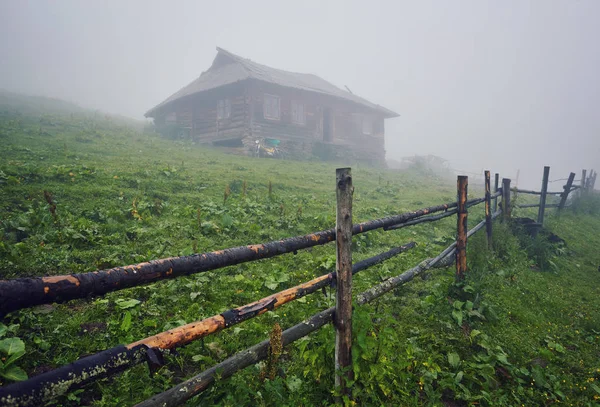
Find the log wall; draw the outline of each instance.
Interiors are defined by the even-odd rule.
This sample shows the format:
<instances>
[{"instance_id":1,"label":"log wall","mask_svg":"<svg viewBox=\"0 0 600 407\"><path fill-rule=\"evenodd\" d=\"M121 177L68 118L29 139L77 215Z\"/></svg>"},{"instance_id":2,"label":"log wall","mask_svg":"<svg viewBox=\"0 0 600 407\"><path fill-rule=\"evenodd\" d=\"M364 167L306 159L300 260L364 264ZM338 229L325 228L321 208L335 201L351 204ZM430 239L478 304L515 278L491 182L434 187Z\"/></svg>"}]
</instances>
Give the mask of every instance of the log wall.
<instances>
[{"instance_id":1,"label":"log wall","mask_svg":"<svg viewBox=\"0 0 600 407\"><path fill-rule=\"evenodd\" d=\"M283 87L271 83L256 81L245 81L184 98L172 104L167 111L155 118L155 122L159 129L175 125L182 134L202 143L210 143L227 140L240 140L251 152L257 139L272 138L281 140L281 147L291 155L313 154L315 150L325 145L331 158L377 162L385 160L384 129L384 118L368 109L321 94ZM265 94L277 95L280 100L280 119L264 118L264 102ZM304 105L305 123L295 123L292 119L292 100ZM231 103L231 113L229 118L218 119L217 113L218 100L229 99ZM323 135L323 117L325 108L330 110L332 140L325 141ZM362 120L370 120L371 134L364 134Z\"/></svg>"}]
</instances>

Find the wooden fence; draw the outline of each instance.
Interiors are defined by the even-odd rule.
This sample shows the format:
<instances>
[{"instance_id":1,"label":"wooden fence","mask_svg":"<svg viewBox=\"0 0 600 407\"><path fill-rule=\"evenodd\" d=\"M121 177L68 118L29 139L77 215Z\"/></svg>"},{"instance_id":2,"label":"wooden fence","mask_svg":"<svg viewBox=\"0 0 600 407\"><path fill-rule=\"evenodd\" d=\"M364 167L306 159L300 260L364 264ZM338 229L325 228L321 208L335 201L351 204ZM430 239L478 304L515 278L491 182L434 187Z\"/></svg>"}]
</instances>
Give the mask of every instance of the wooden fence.
<instances>
[{"instance_id":1,"label":"wooden fence","mask_svg":"<svg viewBox=\"0 0 600 407\"><path fill-rule=\"evenodd\" d=\"M163 364L163 355L169 351L237 324L329 286L336 286L336 305L329 308L282 332L280 346L285 346L332 322L336 330L335 355L335 384L343 394L348 394L348 382L352 380L351 360L352 306L352 275L407 251L417 244L411 242L357 263L352 263L351 236L379 229L390 231L457 215L457 239L436 257L424 260L420 264L357 295L356 305L363 305L410 281L416 276L434 267L445 267L455 263L457 279L462 279L467 271L466 250L468 238L484 228L491 248L493 221L502 213L504 222L511 219L511 179L504 179L499 187L499 175L495 174L494 191L491 190L490 171L485 171L485 193L483 197L467 200L468 176L459 176L457 182L457 201L356 224L352 224L352 176L349 167L336 170L337 209L336 228L262 244L243 246L208 253L164 259L88 273L46 277L0 280L0 317L16 310L43 304L101 295L109 292L170 278L213 270L237 264L276 256L336 241L336 271L237 308L148 337L127 345L121 345L80 359L66 366L0 388L0 406L39 406L91 382L114 375L140 363L148 363L151 371ZM223 379L268 357L271 347L270 341L266 340L143 402L137 406L176 406L207 389L215 380L217 373ZM538 222L542 224L548 194L561 194L558 210L564 209L568 194L577 189L581 195L593 189L597 174L591 171L588 178L584 169L579 186L573 186L575 174L571 173L561 193L547 192L549 168L545 167L541 192L513 189L513 193L540 194ZM468 231L467 225L469 207L485 204L485 219Z\"/></svg>"}]
</instances>

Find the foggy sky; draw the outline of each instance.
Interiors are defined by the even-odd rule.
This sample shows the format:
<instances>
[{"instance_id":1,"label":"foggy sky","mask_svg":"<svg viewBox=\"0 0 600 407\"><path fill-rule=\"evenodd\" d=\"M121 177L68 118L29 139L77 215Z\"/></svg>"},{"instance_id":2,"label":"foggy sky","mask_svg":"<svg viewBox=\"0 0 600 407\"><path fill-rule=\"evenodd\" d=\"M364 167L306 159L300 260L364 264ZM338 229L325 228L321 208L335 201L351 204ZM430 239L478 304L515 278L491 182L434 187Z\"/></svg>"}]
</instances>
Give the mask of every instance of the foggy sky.
<instances>
[{"instance_id":1,"label":"foggy sky","mask_svg":"<svg viewBox=\"0 0 600 407\"><path fill-rule=\"evenodd\" d=\"M61 98L88 107L141 119L144 112L199 76L213 61L216 45L258 62L281 69L314 74L399 113L401 117L386 121L386 143L388 159L417 154L435 154L450 160L453 168L475 172L488 168L514 180L520 168L520 186L539 187L543 164L552 166L550 179L565 178L572 169L579 175L581 168L600 168L600 0L429 1L233 1L60 1L1 1L0 6L0 89Z\"/></svg>"}]
</instances>

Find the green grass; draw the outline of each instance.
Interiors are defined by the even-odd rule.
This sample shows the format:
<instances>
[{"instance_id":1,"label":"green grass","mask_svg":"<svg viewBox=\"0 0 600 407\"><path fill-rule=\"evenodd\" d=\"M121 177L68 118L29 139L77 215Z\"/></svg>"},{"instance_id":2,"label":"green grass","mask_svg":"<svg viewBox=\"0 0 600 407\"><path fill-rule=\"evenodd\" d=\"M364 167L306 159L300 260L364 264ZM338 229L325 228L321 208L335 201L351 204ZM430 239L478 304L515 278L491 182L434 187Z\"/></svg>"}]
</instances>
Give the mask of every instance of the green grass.
<instances>
[{"instance_id":1,"label":"green grass","mask_svg":"<svg viewBox=\"0 0 600 407\"><path fill-rule=\"evenodd\" d=\"M4 278L81 272L283 238L330 228L335 220L335 164L258 159L229 155L185 142L171 142L107 120L80 113L67 116L29 116L6 112L0 115L1 158L0 163L0 275ZM523 240L496 223L493 252L488 251L483 234L469 241L470 274L465 284L455 286L452 269L435 271L354 312L354 397L358 405L546 405L557 403L580 406L594 405L600 366L599 236L600 220L594 203L585 203L559 216L548 215L548 227L567 241L567 249L545 248L542 253L554 266L542 271L521 247ZM102 297L13 312L0 324L0 336L23 339L26 353L15 363L31 376L101 350L132 341L239 306L334 269L336 252L332 244L288 255L112 293ZM333 304L333 294L312 295L185 347L152 377L144 365L60 399L58 405L122 406L137 403L265 338L276 322L284 329ZM221 381L189 405L201 403L224 405L325 405L333 403L333 328L327 327L285 349L279 364L281 375L274 380L260 381L260 366L251 367L229 379ZM415 171L394 172L353 165L355 223L453 200L456 195L454 181ZM418 243L417 249L356 275L354 291L359 292L440 252L453 240L454 217L442 221L391 232L376 231L353 238L355 262L412 240ZM470 225L483 218L481 205L470 212ZM471 196L480 195L482 190L471 186Z\"/></svg>"}]
</instances>

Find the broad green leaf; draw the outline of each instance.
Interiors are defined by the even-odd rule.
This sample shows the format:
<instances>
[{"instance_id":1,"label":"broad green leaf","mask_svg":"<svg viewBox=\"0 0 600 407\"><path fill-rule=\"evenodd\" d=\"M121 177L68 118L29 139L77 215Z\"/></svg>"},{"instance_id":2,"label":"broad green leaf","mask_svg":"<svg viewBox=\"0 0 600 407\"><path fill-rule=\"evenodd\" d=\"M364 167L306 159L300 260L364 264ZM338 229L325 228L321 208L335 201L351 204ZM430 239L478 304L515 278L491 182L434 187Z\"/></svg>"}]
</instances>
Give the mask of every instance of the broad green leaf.
<instances>
[{"instance_id":1,"label":"broad green leaf","mask_svg":"<svg viewBox=\"0 0 600 407\"><path fill-rule=\"evenodd\" d=\"M538 366L534 366L532 369L532 377L537 387L543 387L546 383L545 374L544 376L543 368L542 368Z\"/></svg>"},{"instance_id":2,"label":"broad green leaf","mask_svg":"<svg viewBox=\"0 0 600 407\"><path fill-rule=\"evenodd\" d=\"M22 381L27 380L28 377L26 372L22 369L19 367L13 365L4 370L0 371L0 376L13 381Z\"/></svg>"},{"instance_id":3,"label":"broad green leaf","mask_svg":"<svg viewBox=\"0 0 600 407\"><path fill-rule=\"evenodd\" d=\"M116 305L121 309L127 309L132 308L136 306L142 302L136 299L130 299L126 300L122 299L120 299L116 301Z\"/></svg>"},{"instance_id":4,"label":"broad green leaf","mask_svg":"<svg viewBox=\"0 0 600 407\"><path fill-rule=\"evenodd\" d=\"M462 326L463 315L462 311L456 309L452 311L452 314L459 326Z\"/></svg>"},{"instance_id":5,"label":"broad green leaf","mask_svg":"<svg viewBox=\"0 0 600 407\"><path fill-rule=\"evenodd\" d=\"M597 385L592 383L590 386L595 391L599 394L600 394L600 387Z\"/></svg>"},{"instance_id":6,"label":"broad green leaf","mask_svg":"<svg viewBox=\"0 0 600 407\"><path fill-rule=\"evenodd\" d=\"M127 332L130 330L132 322L132 316L130 312L128 310L125 314L120 328L121 328L122 331Z\"/></svg>"},{"instance_id":7,"label":"broad green leaf","mask_svg":"<svg viewBox=\"0 0 600 407\"><path fill-rule=\"evenodd\" d=\"M9 356L19 352L23 352L25 349L25 345L23 341L19 338L12 337L14 338L7 338L0 341L0 352L4 353Z\"/></svg>"},{"instance_id":8,"label":"broad green leaf","mask_svg":"<svg viewBox=\"0 0 600 407\"><path fill-rule=\"evenodd\" d=\"M224 228L228 228L232 226L234 221L232 217L230 215L226 214L224 215L223 215L221 223Z\"/></svg>"},{"instance_id":9,"label":"broad green leaf","mask_svg":"<svg viewBox=\"0 0 600 407\"><path fill-rule=\"evenodd\" d=\"M509 365L506 354L500 353L496 355L497 360L502 363L506 365Z\"/></svg>"},{"instance_id":10,"label":"broad green leaf","mask_svg":"<svg viewBox=\"0 0 600 407\"><path fill-rule=\"evenodd\" d=\"M193 362L199 362L214 363L212 358L209 357L204 355L199 354L193 356L192 359Z\"/></svg>"},{"instance_id":11,"label":"broad green leaf","mask_svg":"<svg viewBox=\"0 0 600 407\"><path fill-rule=\"evenodd\" d=\"M460 371L456 374L455 379L455 383L457 384L461 382L463 378L464 374L464 372L462 371Z\"/></svg>"},{"instance_id":12,"label":"broad green leaf","mask_svg":"<svg viewBox=\"0 0 600 407\"><path fill-rule=\"evenodd\" d=\"M8 357L9 358L5 361L4 366L7 367L12 364L17 360L22 357L25 353L24 349L23 351L18 352L14 353Z\"/></svg>"},{"instance_id":13,"label":"broad green leaf","mask_svg":"<svg viewBox=\"0 0 600 407\"><path fill-rule=\"evenodd\" d=\"M481 334L482 332L476 329L473 329L470 334L470 337L473 338L474 338Z\"/></svg>"},{"instance_id":14,"label":"broad green leaf","mask_svg":"<svg viewBox=\"0 0 600 407\"><path fill-rule=\"evenodd\" d=\"M448 361L451 367L455 368L458 367L458 366L460 362L460 358L458 354L454 352L452 352L447 354Z\"/></svg>"},{"instance_id":15,"label":"broad green leaf","mask_svg":"<svg viewBox=\"0 0 600 407\"><path fill-rule=\"evenodd\" d=\"M150 327L155 328L159 325L158 324L156 320L146 319L143 321L143 325L146 327Z\"/></svg>"},{"instance_id":16,"label":"broad green leaf","mask_svg":"<svg viewBox=\"0 0 600 407\"><path fill-rule=\"evenodd\" d=\"M5 324L0 323L0 337L3 337L6 333L8 329Z\"/></svg>"},{"instance_id":17,"label":"broad green leaf","mask_svg":"<svg viewBox=\"0 0 600 407\"><path fill-rule=\"evenodd\" d=\"M302 384L302 380L296 376L290 376L286 381L286 383L288 387L291 392L295 392L297 391L301 388Z\"/></svg>"},{"instance_id":18,"label":"broad green leaf","mask_svg":"<svg viewBox=\"0 0 600 407\"><path fill-rule=\"evenodd\" d=\"M279 284L278 282L270 281L266 281L265 284L265 286L271 290L275 290L278 286Z\"/></svg>"},{"instance_id":19,"label":"broad green leaf","mask_svg":"<svg viewBox=\"0 0 600 407\"><path fill-rule=\"evenodd\" d=\"M480 312L476 310L473 310L468 312L469 316L475 316L481 319L485 319L485 316L480 313Z\"/></svg>"},{"instance_id":20,"label":"broad green leaf","mask_svg":"<svg viewBox=\"0 0 600 407\"><path fill-rule=\"evenodd\" d=\"M357 341L358 346L364 350L367 349L366 340L366 336L364 332L360 332L356 337Z\"/></svg>"}]
</instances>

